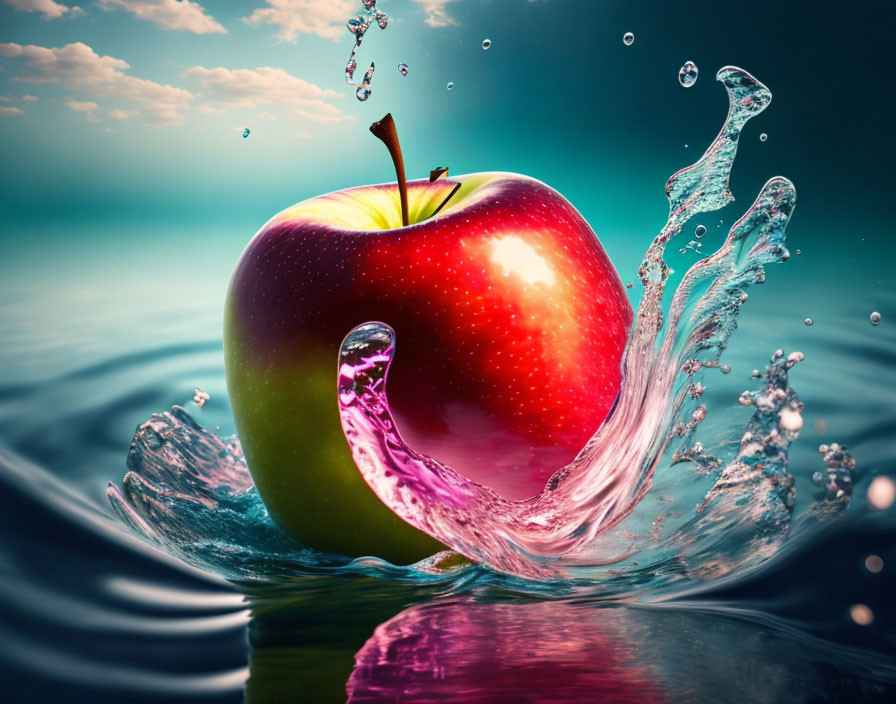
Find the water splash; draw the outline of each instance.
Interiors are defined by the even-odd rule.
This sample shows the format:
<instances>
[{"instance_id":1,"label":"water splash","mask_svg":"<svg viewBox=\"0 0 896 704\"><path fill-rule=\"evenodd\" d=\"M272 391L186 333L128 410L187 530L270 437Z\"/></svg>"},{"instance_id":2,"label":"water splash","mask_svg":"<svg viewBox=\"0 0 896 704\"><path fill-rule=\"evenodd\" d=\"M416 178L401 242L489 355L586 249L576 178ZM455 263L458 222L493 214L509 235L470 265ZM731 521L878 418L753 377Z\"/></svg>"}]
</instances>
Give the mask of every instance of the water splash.
<instances>
[{"instance_id":1,"label":"water splash","mask_svg":"<svg viewBox=\"0 0 896 704\"><path fill-rule=\"evenodd\" d=\"M208 400L210 400L210 394L198 388L194 388L193 402L200 408L204 407Z\"/></svg>"},{"instance_id":2,"label":"water splash","mask_svg":"<svg viewBox=\"0 0 896 704\"><path fill-rule=\"evenodd\" d=\"M362 13L348 20L346 24L348 31L355 36L355 42L345 69L345 78L348 85L356 87L356 96L359 101L366 101L372 93L371 84L375 70L375 65L372 60L360 83L354 82L354 73L357 67L357 61L356 54L362 43L363 37L373 22L381 29L386 29L388 22L388 16L376 7L376 0L362 0L363 9ZM399 64L400 71L404 64ZM406 66L403 74L406 74Z\"/></svg>"},{"instance_id":3,"label":"water splash","mask_svg":"<svg viewBox=\"0 0 896 704\"><path fill-rule=\"evenodd\" d=\"M638 271L644 291L623 363L624 380L616 410L572 463L556 472L540 495L526 501L511 502L405 445L390 414L385 383L396 345L393 331L380 323L363 324L347 335L340 353L338 400L345 433L362 474L380 498L401 517L475 561L524 578L576 579L603 585L618 579L652 580L656 585L671 579L704 579L771 556L788 525L794 496L786 452L800 430L802 407L788 383L788 373L802 355L776 353L765 374L754 372L759 388L740 396L755 412L737 441L695 439L710 414L699 402L704 391L702 375L712 370L731 371L718 363L751 285L765 281L764 265L788 259L783 236L795 203L795 190L787 178L771 178L716 252L692 265L675 291L666 317L662 300L671 272L664 259L665 248L695 215L719 209L732 200L727 184L743 125L771 102L769 90L741 68L725 67L717 74L729 96L729 113L719 134L697 162L673 175L665 186L670 205L669 220L649 247ZM110 488L109 496L118 513L134 530L194 563L236 578L267 578L344 568L427 580L439 572L444 555L410 568L396 568L374 558L353 561L295 546L272 523L252 486L240 454L178 410L155 417L138 431L123 489ZM218 477L237 471L232 487Z\"/></svg>"},{"instance_id":4,"label":"water splash","mask_svg":"<svg viewBox=\"0 0 896 704\"><path fill-rule=\"evenodd\" d=\"M671 208L667 224L651 245L638 272L645 288L623 364L623 383L616 410L572 463L556 472L540 495L520 503L506 500L488 488L474 483L432 458L417 453L401 439L391 415L386 394L386 376L394 354L394 331L380 323L363 324L348 334L342 347L338 386L342 426L362 475L380 498L403 519L477 562L526 577L566 576L574 564L598 564L592 557L603 536L618 526L644 497L657 464L673 436L690 434L706 415L698 409L686 425L681 419L688 380L681 382L679 372L687 361L694 373L704 361L716 363L736 324L737 310L746 299L745 289L764 278L763 264L787 259L783 233L794 207L795 193L791 182L777 176L765 185L751 208L735 223L720 250L691 267L673 297L664 338L662 299L670 271L662 256L666 246L692 216L721 208L733 199L727 185L742 126L770 103L771 93L752 76L739 68L725 67L717 76L728 92L730 108L721 132L697 163L673 175L665 187Z\"/></svg>"}]
</instances>

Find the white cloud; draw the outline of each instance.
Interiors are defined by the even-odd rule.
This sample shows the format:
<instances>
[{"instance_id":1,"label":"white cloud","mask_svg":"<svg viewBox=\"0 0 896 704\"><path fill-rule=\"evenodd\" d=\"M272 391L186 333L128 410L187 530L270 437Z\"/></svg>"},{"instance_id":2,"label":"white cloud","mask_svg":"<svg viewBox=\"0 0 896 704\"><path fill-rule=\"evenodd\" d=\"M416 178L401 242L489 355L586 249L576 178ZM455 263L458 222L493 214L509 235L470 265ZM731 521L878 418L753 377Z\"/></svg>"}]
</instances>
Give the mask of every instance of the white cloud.
<instances>
[{"instance_id":1,"label":"white cloud","mask_svg":"<svg viewBox=\"0 0 896 704\"><path fill-rule=\"evenodd\" d=\"M323 89L303 79L293 76L281 68L261 67L254 69L207 68L196 65L184 72L183 76L197 85L201 96L208 102L239 108L252 108L258 106L285 107L290 109L288 114L322 122L349 120L354 118L343 114L336 106L329 104L326 99L343 97L340 93L331 89Z\"/></svg>"},{"instance_id":2,"label":"white cloud","mask_svg":"<svg viewBox=\"0 0 896 704\"><path fill-rule=\"evenodd\" d=\"M91 122L102 122L101 118L96 115L95 112L99 107L96 102L88 101L79 102L69 97L65 103L72 111L85 113L87 118Z\"/></svg>"},{"instance_id":3,"label":"white cloud","mask_svg":"<svg viewBox=\"0 0 896 704\"><path fill-rule=\"evenodd\" d=\"M38 96L30 95L24 95L21 99L22 101L29 102L34 102L39 101L39 97Z\"/></svg>"},{"instance_id":4,"label":"white cloud","mask_svg":"<svg viewBox=\"0 0 896 704\"><path fill-rule=\"evenodd\" d=\"M140 18L151 22L164 29L189 31L198 34L227 33L226 29L209 15L205 14L204 6L190 0L99 0L98 5L103 10L125 9Z\"/></svg>"},{"instance_id":5,"label":"white cloud","mask_svg":"<svg viewBox=\"0 0 896 704\"><path fill-rule=\"evenodd\" d=\"M12 107L0 106L0 116L15 116L24 114L24 111L16 107Z\"/></svg>"},{"instance_id":6,"label":"white cloud","mask_svg":"<svg viewBox=\"0 0 896 704\"><path fill-rule=\"evenodd\" d=\"M457 20L448 14L445 6L456 0L413 0L411 1L421 6L426 15L424 22L431 27L441 27L459 24Z\"/></svg>"},{"instance_id":7,"label":"white cloud","mask_svg":"<svg viewBox=\"0 0 896 704\"><path fill-rule=\"evenodd\" d=\"M134 105L155 124L179 124L183 118L182 112L188 108L193 96L186 90L133 76L126 73L130 66L123 60L108 56L98 56L89 45L78 42L61 47L52 48L11 43L0 44L0 57L24 59L24 73L18 80L40 83L57 83L95 98L103 98Z\"/></svg>"},{"instance_id":8,"label":"white cloud","mask_svg":"<svg viewBox=\"0 0 896 704\"><path fill-rule=\"evenodd\" d=\"M306 140L311 138L312 137L308 134L303 132L298 132L294 133L294 135L297 139Z\"/></svg>"},{"instance_id":9,"label":"white cloud","mask_svg":"<svg viewBox=\"0 0 896 704\"><path fill-rule=\"evenodd\" d=\"M285 41L295 42L299 33L314 34L323 38L336 41L348 34L345 24L349 18L357 14L362 9L360 1L344 0L266 0L268 7L255 9L244 21L253 26L269 24L279 28L274 35Z\"/></svg>"},{"instance_id":10,"label":"white cloud","mask_svg":"<svg viewBox=\"0 0 896 704\"><path fill-rule=\"evenodd\" d=\"M88 101L80 102L73 99L69 98L65 104L73 111L91 113L97 110L99 106L96 102Z\"/></svg>"},{"instance_id":11,"label":"white cloud","mask_svg":"<svg viewBox=\"0 0 896 704\"><path fill-rule=\"evenodd\" d=\"M83 14L83 12L78 6L69 6L63 5L52 0L4 0L5 4L9 5L17 9L29 12L41 12L45 20L61 18L66 15L73 16Z\"/></svg>"},{"instance_id":12,"label":"white cloud","mask_svg":"<svg viewBox=\"0 0 896 704\"><path fill-rule=\"evenodd\" d=\"M106 117L113 120L126 120L136 116L140 113L135 110L129 110L113 109L107 112Z\"/></svg>"}]
</instances>

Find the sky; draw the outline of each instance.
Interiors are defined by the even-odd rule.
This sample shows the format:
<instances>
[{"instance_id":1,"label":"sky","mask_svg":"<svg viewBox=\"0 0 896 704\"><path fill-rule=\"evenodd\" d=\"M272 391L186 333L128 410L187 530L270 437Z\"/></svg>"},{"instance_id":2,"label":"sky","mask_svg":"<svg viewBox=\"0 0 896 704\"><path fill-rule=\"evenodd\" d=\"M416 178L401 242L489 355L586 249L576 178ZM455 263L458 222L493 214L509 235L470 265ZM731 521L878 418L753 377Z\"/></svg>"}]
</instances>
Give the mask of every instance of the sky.
<instances>
[{"instance_id":1,"label":"sky","mask_svg":"<svg viewBox=\"0 0 896 704\"><path fill-rule=\"evenodd\" d=\"M792 236L837 238L861 224L862 236L849 246L857 267L884 275L879 247L891 248L887 222L892 184L893 139L887 137L893 99L884 85L893 12L858 5L834 16L817 3L778 3L762 0L736 6L701 0L683 6L639 0L379 0L390 21L385 31L371 26L358 53L359 77L370 60L377 66L371 99L359 103L342 75L353 41L344 21L362 10L360 0L84 0L0 0L0 147L7 163L0 173L0 254L24 237L59 238L75 231L99 238L178 238L210 232L237 251L270 216L297 201L340 188L393 179L387 153L366 128L389 111L396 117L410 178L426 176L436 165L448 165L454 174L491 170L516 171L541 179L559 190L586 215L626 278L666 216L663 186L668 176L695 160L720 128L727 101L713 74L726 63L740 65L765 82L776 96L771 107L747 127L732 181L737 203L722 215L730 221L745 209L766 179L780 173L793 179L800 195ZM684 90L677 81L678 68L689 59L701 70L696 85ZM827 272L843 264L835 256L823 264ZM621 41L627 30L637 37L631 47ZM407 77L397 71L399 62L409 65Z\"/></svg>"}]
</instances>

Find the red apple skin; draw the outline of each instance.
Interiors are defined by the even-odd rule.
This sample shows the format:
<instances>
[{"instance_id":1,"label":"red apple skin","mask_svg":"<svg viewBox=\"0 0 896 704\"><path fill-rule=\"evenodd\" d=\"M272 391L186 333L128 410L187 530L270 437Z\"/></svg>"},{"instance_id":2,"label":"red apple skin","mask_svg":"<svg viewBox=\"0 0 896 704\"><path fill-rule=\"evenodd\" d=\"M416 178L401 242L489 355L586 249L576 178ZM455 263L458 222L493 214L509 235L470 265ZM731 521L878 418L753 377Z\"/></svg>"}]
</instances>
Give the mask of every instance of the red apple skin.
<instances>
[{"instance_id":1,"label":"red apple skin","mask_svg":"<svg viewBox=\"0 0 896 704\"><path fill-rule=\"evenodd\" d=\"M225 358L228 387L239 436L256 485L272 516L297 540L316 549L350 555L376 555L397 563L417 560L440 548L437 542L403 522L380 502L356 469L341 431L336 398L336 362L342 338L356 325L373 320L385 322L396 330L396 355L388 381L388 395L399 430L410 445L509 498L524 499L540 492L552 473L572 460L608 415L620 389L620 362L634 314L618 276L592 229L571 204L546 184L521 175L495 173L409 184L409 198L442 200L459 181L463 186L434 217L395 230L398 197L396 184L351 189L304 202L274 217L249 244L236 267L228 295L225 324ZM369 215L385 201L394 202L395 213Z\"/></svg>"}]
</instances>

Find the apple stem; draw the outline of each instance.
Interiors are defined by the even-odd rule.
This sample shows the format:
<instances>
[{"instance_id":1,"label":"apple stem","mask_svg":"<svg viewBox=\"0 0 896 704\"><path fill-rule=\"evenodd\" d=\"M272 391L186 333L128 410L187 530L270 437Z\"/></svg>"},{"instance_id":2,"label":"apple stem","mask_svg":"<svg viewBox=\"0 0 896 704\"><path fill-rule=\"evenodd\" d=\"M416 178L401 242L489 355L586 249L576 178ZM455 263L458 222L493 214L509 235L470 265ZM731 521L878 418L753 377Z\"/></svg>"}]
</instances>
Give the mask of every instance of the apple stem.
<instances>
[{"instance_id":1,"label":"apple stem","mask_svg":"<svg viewBox=\"0 0 896 704\"><path fill-rule=\"evenodd\" d=\"M385 144L392 158L396 173L398 183L401 207L402 226L407 227L409 223L407 188L405 169L396 127L392 116L389 112L379 121L373 123L370 127L370 131Z\"/></svg>"}]
</instances>

